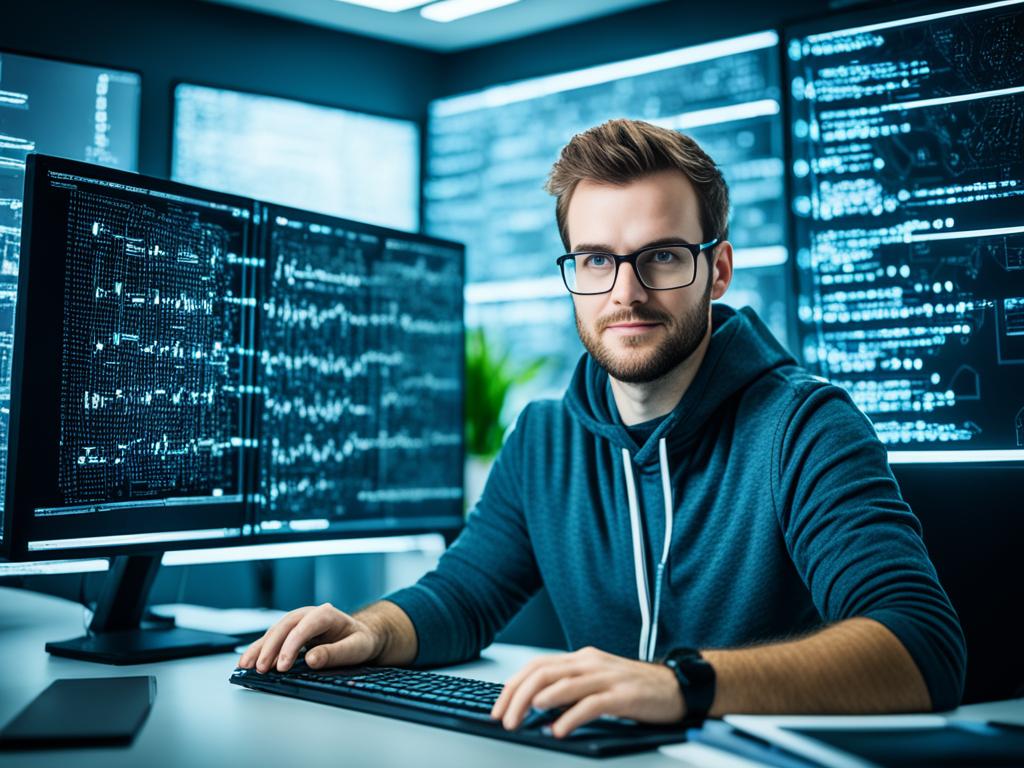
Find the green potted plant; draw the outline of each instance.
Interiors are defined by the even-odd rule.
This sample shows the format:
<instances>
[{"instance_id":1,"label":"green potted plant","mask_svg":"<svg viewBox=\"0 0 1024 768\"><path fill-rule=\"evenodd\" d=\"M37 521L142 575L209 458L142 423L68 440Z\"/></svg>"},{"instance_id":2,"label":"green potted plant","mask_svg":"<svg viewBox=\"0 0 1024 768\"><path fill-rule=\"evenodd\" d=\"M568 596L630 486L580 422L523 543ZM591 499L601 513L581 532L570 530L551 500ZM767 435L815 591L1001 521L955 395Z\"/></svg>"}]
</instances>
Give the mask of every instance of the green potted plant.
<instances>
[{"instance_id":1,"label":"green potted plant","mask_svg":"<svg viewBox=\"0 0 1024 768\"><path fill-rule=\"evenodd\" d=\"M465 492L466 508L471 508L479 499L490 468L501 447L509 424L503 414L509 392L516 386L521 385L534 378L547 362L545 357L536 358L521 366L511 361L507 351L499 348L489 341L483 328L467 328L465 364L466 398L465 411L466 470Z\"/></svg>"}]
</instances>

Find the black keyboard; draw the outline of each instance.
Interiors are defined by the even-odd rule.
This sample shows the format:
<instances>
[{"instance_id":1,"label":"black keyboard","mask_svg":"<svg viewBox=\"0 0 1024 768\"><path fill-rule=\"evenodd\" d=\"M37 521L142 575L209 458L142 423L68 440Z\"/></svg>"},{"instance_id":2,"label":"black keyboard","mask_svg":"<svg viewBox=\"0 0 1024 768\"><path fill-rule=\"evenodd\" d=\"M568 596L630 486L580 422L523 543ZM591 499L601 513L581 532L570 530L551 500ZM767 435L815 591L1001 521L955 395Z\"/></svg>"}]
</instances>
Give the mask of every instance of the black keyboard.
<instances>
[{"instance_id":1,"label":"black keyboard","mask_svg":"<svg viewBox=\"0 0 1024 768\"><path fill-rule=\"evenodd\" d=\"M489 715L503 685L438 673L385 667L352 667L315 673L300 662L285 674L272 671L261 674L252 669L235 669L229 681L244 687L473 734L583 755L602 756L635 752L685 740L682 727L647 726L626 721L598 720L577 729L565 739L555 739L546 727L525 727L509 732Z\"/></svg>"}]
</instances>

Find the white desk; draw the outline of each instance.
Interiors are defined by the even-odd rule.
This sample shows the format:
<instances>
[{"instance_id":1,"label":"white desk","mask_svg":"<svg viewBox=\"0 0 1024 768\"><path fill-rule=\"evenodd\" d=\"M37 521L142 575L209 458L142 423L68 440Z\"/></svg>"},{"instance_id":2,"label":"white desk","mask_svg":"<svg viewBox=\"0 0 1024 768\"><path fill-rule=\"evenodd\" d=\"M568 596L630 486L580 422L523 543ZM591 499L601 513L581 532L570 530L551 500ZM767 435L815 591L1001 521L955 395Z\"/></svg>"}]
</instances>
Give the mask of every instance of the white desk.
<instances>
[{"instance_id":1,"label":"white desk","mask_svg":"<svg viewBox=\"0 0 1024 768\"><path fill-rule=\"evenodd\" d=\"M247 690L227 683L238 654L225 654L125 667L109 666L51 656L44 651L45 641L66 639L83 634L83 608L63 599L0 587L0 725L7 722L55 678L151 674L157 678L157 695L148 719L130 748L98 748L37 752L0 752L0 767L65 766L132 766L256 766L358 768L365 766L435 766L449 768L488 766L515 768L576 765L593 767L604 762L435 728ZM542 650L512 645L495 645L484 652L482 660L452 668L453 673L501 683ZM614 759L616 767L680 768L683 764L654 752Z\"/></svg>"},{"instance_id":2,"label":"white desk","mask_svg":"<svg viewBox=\"0 0 1024 768\"><path fill-rule=\"evenodd\" d=\"M627 768L685 768L686 764L655 752L598 761L242 689L227 682L238 654L225 654L126 667L102 665L51 656L44 651L44 642L71 638L83 634L83 608L67 600L0 587L0 725L10 719L56 678L151 674L157 677L157 697L149 717L131 748L95 749L0 753L0 766L110 766L280 766L284 768L388 766L488 766L513 768L604 764ZM456 674L502 683L531 658L547 650L496 644L485 651L481 660L451 668ZM981 719L1024 718L1024 700L962 707L956 715ZM694 752L695 764L708 764Z\"/></svg>"}]
</instances>

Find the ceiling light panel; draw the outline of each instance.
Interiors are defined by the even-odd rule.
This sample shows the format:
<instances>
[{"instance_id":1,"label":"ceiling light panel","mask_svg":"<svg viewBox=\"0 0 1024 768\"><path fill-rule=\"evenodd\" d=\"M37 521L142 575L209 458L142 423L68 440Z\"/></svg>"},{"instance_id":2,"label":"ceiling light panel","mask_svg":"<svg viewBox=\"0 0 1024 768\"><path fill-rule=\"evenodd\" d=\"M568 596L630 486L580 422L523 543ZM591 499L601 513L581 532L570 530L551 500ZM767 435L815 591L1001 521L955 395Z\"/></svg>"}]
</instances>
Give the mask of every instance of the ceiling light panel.
<instances>
[{"instance_id":1,"label":"ceiling light panel","mask_svg":"<svg viewBox=\"0 0 1024 768\"><path fill-rule=\"evenodd\" d=\"M377 10L395 13L404 11L424 5L431 0L337 0L340 2L344 2L351 5L356 5Z\"/></svg>"},{"instance_id":2,"label":"ceiling light panel","mask_svg":"<svg viewBox=\"0 0 1024 768\"><path fill-rule=\"evenodd\" d=\"M420 13L422 17L432 21L446 23L518 2L520 0L441 0L421 9Z\"/></svg>"}]
</instances>

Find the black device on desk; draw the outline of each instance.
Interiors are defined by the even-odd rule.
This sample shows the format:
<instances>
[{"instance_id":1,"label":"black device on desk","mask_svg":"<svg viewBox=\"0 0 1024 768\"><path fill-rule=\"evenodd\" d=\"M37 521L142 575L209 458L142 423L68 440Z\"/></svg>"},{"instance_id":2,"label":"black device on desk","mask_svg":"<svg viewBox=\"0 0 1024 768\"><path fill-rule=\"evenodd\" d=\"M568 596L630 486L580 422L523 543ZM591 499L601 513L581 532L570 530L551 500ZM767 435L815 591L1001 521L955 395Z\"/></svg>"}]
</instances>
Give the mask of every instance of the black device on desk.
<instances>
[{"instance_id":1,"label":"black device on desk","mask_svg":"<svg viewBox=\"0 0 1024 768\"><path fill-rule=\"evenodd\" d=\"M870 725L829 727L824 724L779 728L778 731L796 735L798 739L781 740L765 733L753 733L724 721L711 721L687 734L691 740L761 763L779 768L815 768L819 766L856 766L866 768L956 768L1008 767L1024 765L1024 729L1017 725L975 722L951 719L944 722L915 725Z\"/></svg>"},{"instance_id":2,"label":"black device on desk","mask_svg":"<svg viewBox=\"0 0 1024 768\"><path fill-rule=\"evenodd\" d=\"M149 714L156 692L156 678L152 676L60 679L55 681L0 731L0 749L44 749L91 746L118 746L131 744Z\"/></svg>"},{"instance_id":3,"label":"black device on desk","mask_svg":"<svg viewBox=\"0 0 1024 768\"><path fill-rule=\"evenodd\" d=\"M624 721L599 719L578 728L566 738L558 739L550 735L545 718L534 718L537 724L532 727L527 724L514 731L508 731L489 714L503 687L499 684L432 672L384 667L351 667L316 673L301 663L285 674L272 671L262 674L252 669L237 668L229 679L231 683L253 689L488 737L559 751L594 757L600 757L641 751L686 740L682 726L651 726Z\"/></svg>"}]
</instances>

